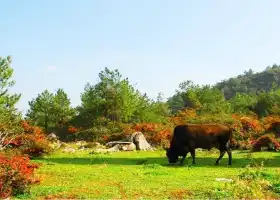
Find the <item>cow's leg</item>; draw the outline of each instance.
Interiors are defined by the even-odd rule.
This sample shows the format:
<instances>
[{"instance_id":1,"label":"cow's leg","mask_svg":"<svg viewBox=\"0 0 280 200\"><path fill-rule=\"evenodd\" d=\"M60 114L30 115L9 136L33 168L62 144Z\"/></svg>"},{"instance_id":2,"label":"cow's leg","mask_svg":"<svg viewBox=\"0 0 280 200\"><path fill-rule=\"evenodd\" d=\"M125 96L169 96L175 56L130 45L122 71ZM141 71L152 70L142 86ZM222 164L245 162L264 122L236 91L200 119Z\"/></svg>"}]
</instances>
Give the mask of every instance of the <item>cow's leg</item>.
<instances>
[{"instance_id":1,"label":"cow's leg","mask_svg":"<svg viewBox=\"0 0 280 200\"><path fill-rule=\"evenodd\" d=\"M232 153L230 147L230 143L228 142L226 146L226 150L228 155L229 160L228 161L228 165L232 165Z\"/></svg>"},{"instance_id":2,"label":"cow's leg","mask_svg":"<svg viewBox=\"0 0 280 200\"><path fill-rule=\"evenodd\" d=\"M220 149L220 155L216 162L216 165L218 165L220 161L223 157L226 151L224 149Z\"/></svg>"},{"instance_id":3,"label":"cow's leg","mask_svg":"<svg viewBox=\"0 0 280 200\"><path fill-rule=\"evenodd\" d=\"M194 149L190 151L192 158L193 159L192 164L196 164L195 159L195 149Z\"/></svg>"},{"instance_id":4,"label":"cow's leg","mask_svg":"<svg viewBox=\"0 0 280 200\"><path fill-rule=\"evenodd\" d=\"M185 158L186 159L187 154L185 154L184 156L183 154L181 161L180 160L180 165L183 165L184 163Z\"/></svg>"},{"instance_id":5,"label":"cow's leg","mask_svg":"<svg viewBox=\"0 0 280 200\"><path fill-rule=\"evenodd\" d=\"M232 154L231 149L228 149L227 152L229 158L228 163L228 165L232 165Z\"/></svg>"}]
</instances>

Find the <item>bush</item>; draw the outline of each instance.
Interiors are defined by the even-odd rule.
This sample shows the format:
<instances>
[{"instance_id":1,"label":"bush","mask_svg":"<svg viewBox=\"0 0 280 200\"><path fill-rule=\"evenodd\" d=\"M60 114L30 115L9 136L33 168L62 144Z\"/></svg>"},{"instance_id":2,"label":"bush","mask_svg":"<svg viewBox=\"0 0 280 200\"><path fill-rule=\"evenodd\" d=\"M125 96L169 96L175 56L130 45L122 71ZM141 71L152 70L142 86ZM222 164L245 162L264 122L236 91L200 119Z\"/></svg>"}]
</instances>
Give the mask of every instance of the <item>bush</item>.
<instances>
[{"instance_id":1,"label":"bush","mask_svg":"<svg viewBox=\"0 0 280 200\"><path fill-rule=\"evenodd\" d=\"M20 150L22 154L26 154L30 156L31 157L41 156L41 155L50 153L52 150L50 143L47 139L42 130L38 127L29 125L26 121L23 121L22 124L23 130L24 128L24 133L21 134L11 139L6 140L4 144L8 145L13 148L16 148Z\"/></svg>"},{"instance_id":2,"label":"bush","mask_svg":"<svg viewBox=\"0 0 280 200\"><path fill-rule=\"evenodd\" d=\"M261 151L262 147L266 147L269 150L275 150L275 151L279 150L280 146L280 143L274 138L268 135L265 135L261 136L258 140L253 143L253 151Z\"/></svg>"},{"instance_id":3,"label":"bush","mask_svg":"<svg viewBox=\"0 0 280 200\"><path fill-rule=\"evenodd\" d=\"M37 164L32 164L27 156L22 156L18 155L8 156L2 153L0 155L0 197L2 198L6 198L12 195L22 194L28 192L29 192L29 186L32 184L39 182L39 180L34 177L34 170L39 167L38 166Z\"/></svg>"},{"instance_id":4,"label":"bush","mask_svg":"<svg viewBox=\"0 0 280 200\"><path fill-rule=\"evenodd\" d=\"M272 126L275 124L280 123L280 116L273 115L269 115L271 116L264 117L262 121L266 130L271 131L273 131L274 127Z\"/></svg>"}]
</instances>

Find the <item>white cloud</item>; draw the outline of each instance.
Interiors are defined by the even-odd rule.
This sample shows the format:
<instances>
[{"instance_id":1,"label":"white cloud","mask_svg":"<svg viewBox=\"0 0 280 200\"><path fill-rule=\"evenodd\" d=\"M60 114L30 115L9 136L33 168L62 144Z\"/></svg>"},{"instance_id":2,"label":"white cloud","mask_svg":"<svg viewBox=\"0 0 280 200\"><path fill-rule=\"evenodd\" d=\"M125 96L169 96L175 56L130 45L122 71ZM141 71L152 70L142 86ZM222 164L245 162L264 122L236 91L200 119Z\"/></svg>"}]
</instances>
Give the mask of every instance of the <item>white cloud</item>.
<instances>
[{"instance_id":1,"label":"white cloud","mask_svg":"<svg viewBox=\"0 0 280 200\"><path fill-rule=\"evenodd\" d=\"M53 65L49 65L51 66L47 66L47 70L51 72L56 71L57 67Z\"/></svg>"}]
</instances>

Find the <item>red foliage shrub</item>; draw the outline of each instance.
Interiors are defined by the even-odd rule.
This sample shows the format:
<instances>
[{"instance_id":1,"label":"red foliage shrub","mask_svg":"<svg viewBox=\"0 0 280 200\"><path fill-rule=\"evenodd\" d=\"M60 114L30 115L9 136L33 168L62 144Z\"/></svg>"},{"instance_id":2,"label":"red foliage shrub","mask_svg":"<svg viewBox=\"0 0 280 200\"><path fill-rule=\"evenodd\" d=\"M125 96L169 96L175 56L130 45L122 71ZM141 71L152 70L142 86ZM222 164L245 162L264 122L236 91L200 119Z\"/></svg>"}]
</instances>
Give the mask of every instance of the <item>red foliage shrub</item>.
<instances>
[{"instance_id":1,"label":"red foliage shrub","mask_svg":"<svg viewBox=\"0 0 280 200\"><path fill-rule=\"evenodd\" d=\"M166 147L169 145L169 142L171 138L172 130L170 129L165 129L161 130L153 134L150 138L151 142L154 142L152 143L156 144Z\"/></svg>"},{"instance_id":2,"label":"red foliage shrub","mask_svg":"<svg viewBox=\"0 0 280 200\"><path fill-rule=\"evenodd\" d=\"M124 135L125 136L132 134L132 133L136 131L132 128L135 127L130 124L126 124L122 123L120 124L119 124L121 131Z\"/></svg>"},{"instance_id":3,"label":"red foliage shrub","mask_svg":"<svg viewBox=\"0 0 280 200\"><path fill-rule=\"evenodd\" d=\"M24 131L25 132L11 139L7 139L4 143L9 145L15 148L17 148L24 154L26 154L32 157L33 156L39 156L43 154L48 153L51 151L51 147L49 146L49 142L41 128L34 126L32 126L25 121L22 121L21 125L22 125Z\"/></svg>"},{"instance_id":4,"label":"red foliage shrub","mask_svg":"<svg viewBox=\"0 0 280 200\"><path fill-rule=\"evenodd\" d=\"M279 150L280 146L280 144L276 139L271 137L272 136L266 135L261 136L258 140L254 141L252 141L253 143L253 151L261 151L262 146L263 147L267 147L268 149Z\"/></svg>"},{"instance_id":5,"label":"red foliage shrub","mask_svg":"<svg viewBox=\"0 0 280 200\"><path fill-rule=\"evenodd\" d=\"M12 195L21 194L28 191L30 183L31 184L35 183L40 181L34 177L34 170L39 167L37 164L34 164L30 163L30 161L28 157L15 155L11 157L9 157L1 152L0 157L0 197L2 198L6 198Z\"/></svg>"},{"instance_id":6,"label":"red foliage shrub","mask_svg":"<svg viewBox=\"0 0 280 200\"><path fill-rule=\"evenodd\" d=\"M125 130L129 130L129 133L138 132L138 131L143 133L147 140L147 141L152 143L156 145L167 146L165 145L169 144L170 136L172 134L173 128L171 128L167 126L162 124L148 123L144 123L140 124L133 125ZM127 135L125 132L124 137Z\"/></svg>"},{"instance_id":7,"label":"red foliage shrub","mask_svg":"<svg viewBox=\"0 0 280 200\"><path fill-rule=\"evenodd\" d=\"M192 108L186 108L178 112L176 116L181 117L189 118L193 118L197 117L196 110Z\"/></svg>"},{"instance_id":8,"label":"red foliage shrub","mask_svg":"<svg viewBox=\"0 0 280 200\"><path fill-rule=\"evenodd\" d=\"M262 132L264 130L263 127L262 123L259 120L251 118L252 117L248 117L246 116L240 117L236 115L234 116L233 117L233 118L239 120L242 125L242 127L243 131L247 132L248 131L252 131L258 133Z\"/></svg>"},{"instance_id":9,"label":"red foliage shrub","mask_svg":"<svg viewBox=\"0 0 280 200\"><path fill-rule=\"evenodd\" d=\"M279 134L280 132L280 116L270 115L272 116L265 117L263 120L264 127L266 131L270 131L275 132Z\"/></svg>"},{"instance_id":10,"label":"red foliage shrub","mask_svg":"<svg viewBox=\"0 0 280 200\"><path fill-rule=\"evenodd\" d=\"M147 132L155 132L158 127L158 126L157 124L149 123L144 123L140 124L136 124L133 128L135 131L144 132L142 133Z\"/></svg>"},{"instance_id":11,"label":"red foliage shrub","mask_svg":"<svg viewBox=\"0 0 280 200\"><path fill-rule=\"evenodd\" d=\"M178 125L187 123L189 121L187 120L193 119L198 117L196 113L196 110L191 108L187 108L185 109L180 111L173 117L169 118L170 123L174 125Z\"/></svg>"},{"instance_id":12,"label":"red foliage shrub","mask_svg":"<svg viewBox=\"0 0 280 200\"><path fill-rule=\"evenodd\" d=\"M74 133L75 133L79 130L77 128L73 126L69 126L68 128L68 132L73 134Z\"/></svg>"}]
</instances>

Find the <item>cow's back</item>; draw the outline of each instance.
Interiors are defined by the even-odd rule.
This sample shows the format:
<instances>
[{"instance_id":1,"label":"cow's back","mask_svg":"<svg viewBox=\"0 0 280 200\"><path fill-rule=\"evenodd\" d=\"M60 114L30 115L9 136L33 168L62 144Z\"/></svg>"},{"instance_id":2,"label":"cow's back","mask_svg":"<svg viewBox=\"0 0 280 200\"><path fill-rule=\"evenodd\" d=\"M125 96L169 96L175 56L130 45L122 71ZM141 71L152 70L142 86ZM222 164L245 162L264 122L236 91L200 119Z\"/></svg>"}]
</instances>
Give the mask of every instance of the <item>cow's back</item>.
<instances>
[{"instance_id":1,"label":"cow's back","mask_svg":"<svg viewBox=\"0 0 280 200\"><path fill-rule=\"evenodd\" d=\"M218 148L220 144L225 144L230 138L230 128L226 126L218 124L187 124L183 125L179 125L174 128L173 138L172 139L170 145L170 147L174 147L178 149L186 148L190 149L197 148L211 149L212 147L216 147Z\"/></svg>"}]
</instances>

